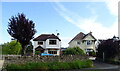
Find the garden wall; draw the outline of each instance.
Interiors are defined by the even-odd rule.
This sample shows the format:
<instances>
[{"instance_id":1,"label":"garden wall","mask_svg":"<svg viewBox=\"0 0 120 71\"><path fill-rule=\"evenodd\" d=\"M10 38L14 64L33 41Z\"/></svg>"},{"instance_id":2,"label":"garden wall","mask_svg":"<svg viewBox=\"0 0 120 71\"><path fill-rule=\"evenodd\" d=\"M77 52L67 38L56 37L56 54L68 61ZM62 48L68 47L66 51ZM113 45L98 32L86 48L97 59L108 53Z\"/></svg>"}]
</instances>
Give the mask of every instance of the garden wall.
<instances>
[{"instance_id":1,"label":"garden wall","mask_svg":"<svg viewBox=\"0 0 120 71\"><path fill-rule=\"evenodd\" d=\"M88 57L84 55L85 56L77 55L65 55L63 56L4 56L5 62L4 61L4 66L8 64L9 62L9 64L12 63L16 63L14 64L18 63L17 64L21 63L32 62L49 62L56 61L65 62L72 61L77 59L78 60L87 60L88 58Z\"/></svg>"}]
</instances>

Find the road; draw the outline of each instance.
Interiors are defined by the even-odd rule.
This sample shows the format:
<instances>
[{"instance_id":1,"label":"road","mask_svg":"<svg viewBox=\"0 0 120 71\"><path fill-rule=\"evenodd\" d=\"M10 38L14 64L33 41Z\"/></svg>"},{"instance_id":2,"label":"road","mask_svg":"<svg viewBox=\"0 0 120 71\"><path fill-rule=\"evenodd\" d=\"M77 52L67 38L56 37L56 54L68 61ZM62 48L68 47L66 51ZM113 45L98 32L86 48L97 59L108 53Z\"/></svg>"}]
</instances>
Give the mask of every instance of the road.
<instances>
[{"instance_id":1,"label":"road","mask_svg":"<svg viewBox=\"0 0 120 71\"><path fill-rule=\"evenodd\" d=\"M120 71L120 65L116 65L104 63L103 62L93 61L94 63L94 67L92 68L88 68L79 70L79 71L90 70L91 69L92 70L97 69L97 70L110 71Z\"/></svg>"},{"instance_id":2,"label":"road","mask_svg":"<svg viewBox=\"0 0 120 71\"><path fill-rule=\"evenodd\" d=\"M93 61L94 63L94 67L90 68L87 68L75 70L63 70L66 71L86 71L89 70L87 71L92 70L95 71L93 70L104 71L120 71L120 65L116 65L104 63L103 62Z\"/></svg>"}]
</instances>

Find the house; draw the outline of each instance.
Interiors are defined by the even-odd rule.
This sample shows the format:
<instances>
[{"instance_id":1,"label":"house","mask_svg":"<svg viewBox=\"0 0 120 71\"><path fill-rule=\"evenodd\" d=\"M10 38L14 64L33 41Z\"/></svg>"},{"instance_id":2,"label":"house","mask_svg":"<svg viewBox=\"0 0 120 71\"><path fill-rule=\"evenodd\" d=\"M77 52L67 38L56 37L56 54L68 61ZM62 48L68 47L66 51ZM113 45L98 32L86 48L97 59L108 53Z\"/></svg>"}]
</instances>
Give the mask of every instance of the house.
<instances>
[{"instance_id":1,"label":"house","mask_svg":"<svg viewBox=\"0 0 120 71\"><path fill-rule=\"evenodd\" d=\"M95 51L96 53L95 44L96 39L92 34L92 32L87 33L89 34L83 34L85 33L81 32L78 34L68 43L70 48L78 46L79 47L87 54L88 54L89 56L90 52Z\"/></svg>"},{"instance_id":2,"label":"house","mask_svg":"<svg viewBox=\"0 0 120 71\"><path fill-rule=\"evenodd\" d=\"M61 42L61 38L60 40L59 37L53 34L41 34L41 35L33 39L34 43L34 54L36 50L37 51L40 53L44 53L56 55L60 55Z\"/></svg>"}]
</instances>

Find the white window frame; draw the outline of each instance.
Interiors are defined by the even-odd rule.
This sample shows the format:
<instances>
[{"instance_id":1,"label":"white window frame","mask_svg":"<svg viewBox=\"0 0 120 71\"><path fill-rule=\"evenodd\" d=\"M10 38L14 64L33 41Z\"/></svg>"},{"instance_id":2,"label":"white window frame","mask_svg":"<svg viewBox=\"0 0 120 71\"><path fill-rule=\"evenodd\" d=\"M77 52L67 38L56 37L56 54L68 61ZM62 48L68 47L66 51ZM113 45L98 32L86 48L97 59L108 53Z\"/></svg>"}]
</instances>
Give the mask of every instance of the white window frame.
<instances>
[{"instance_id":1,"label":"white window frame","mask_svg":"<svg viewBox=\"0 0 120 71\"><path fill-rule=\"evenodd\" d=\"M80 45L82 43L78 41L77 44Z\"/></svg>"},{"instance_id":2,"label":"white window frame","mask_svg":"<svg viewBox=\"0 0 120 71\"><path fill-rule=\"evenodd\" d=\"M55 39L49 39L49 45L57 45L57 40ZM50 44L50 42L51 40L56 41L56 44Z\"/></svg>"},{"instance_id":3,"label":"white window frame","mask_svg":"<svg viewBox=\"0 0 120 71\"><path fill-rule=\"evenodd\" d=\"M91 40L87 40L86 43L86 45L91 45L92 43L92 41Z\"/></svg>"},{"instance_id":4,"label":"white window frame","mask_svg":"<svg viewBox=\"0 0 120 71\"><path fill-rule=\"evenodd\" d=\"M43 41L38 41L37 44L39 45L43 45L44 44ZM39 44L39 42L42 42L42 44Z\"/></svg>"}]
</instances>

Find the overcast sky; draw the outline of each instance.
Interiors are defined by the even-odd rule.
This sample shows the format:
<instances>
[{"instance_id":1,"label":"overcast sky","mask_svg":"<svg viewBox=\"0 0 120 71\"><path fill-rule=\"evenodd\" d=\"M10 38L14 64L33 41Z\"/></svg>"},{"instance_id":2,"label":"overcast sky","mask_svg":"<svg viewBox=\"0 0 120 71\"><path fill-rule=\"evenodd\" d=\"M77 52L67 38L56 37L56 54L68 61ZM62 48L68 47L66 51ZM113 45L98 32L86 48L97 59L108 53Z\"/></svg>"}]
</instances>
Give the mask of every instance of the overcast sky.
<instances>
[{"instance_id":1,"label":"overcast sky","mask_svg":"<svg viewBox=\"0 0 120 71\"><path fill-rule=\"evenodd\" d=\"M35 33L35 37L36 37L41 34L46 34L44 33L50 34L55 33L53 34L60 33L60 36L59 36L62 41L62 47L66 47L68 46L68 42L76 35L80 32L82 32L86 34L90 32L91 31L93 35L97 39L104 39L111 38L115 35L116 36L118 36L118 1L110 0L106 1L102 1L96 2L97 1L91 2L90 1L84 2L83 1L81 2L59 2L23 2L4 2L0 3L2 6L1 13L2 11L2 21L0 25L1 30L0 31L0 44L2 43L11 41L11 38L7 31L9 18L11 18L11 16L14 16L18 14L19 13L24 13L26 16L28 18L34 22L35 23L35 27L37 31L36 35Z\"/></svg>"}]
</instances>

